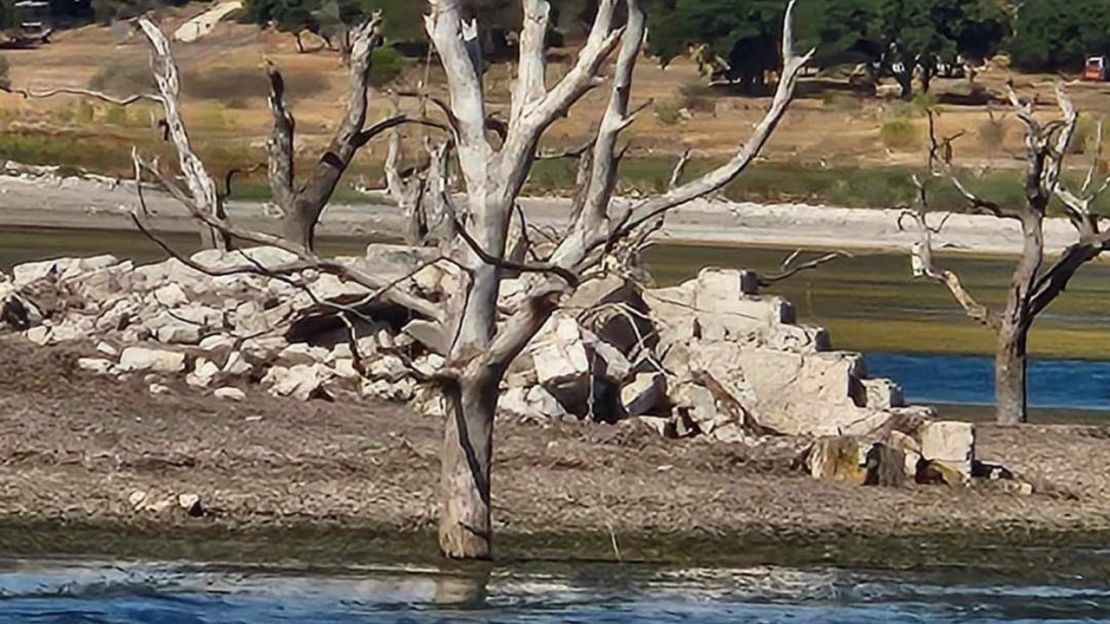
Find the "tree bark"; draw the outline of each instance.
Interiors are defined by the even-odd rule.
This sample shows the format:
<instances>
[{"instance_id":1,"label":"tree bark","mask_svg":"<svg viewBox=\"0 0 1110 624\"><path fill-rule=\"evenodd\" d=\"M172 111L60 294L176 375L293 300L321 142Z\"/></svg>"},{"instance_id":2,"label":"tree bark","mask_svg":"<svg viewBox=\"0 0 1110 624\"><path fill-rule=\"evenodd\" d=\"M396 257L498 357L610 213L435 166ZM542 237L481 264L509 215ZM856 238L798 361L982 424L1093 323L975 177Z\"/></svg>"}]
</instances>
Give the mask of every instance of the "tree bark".
<instances>
[{"instance_id":1,"label":"tree bark","mask_svg":"<svg viewBox=\"0 0 1110 624\"><path fill-rule=\"evenodd\" d=\"M1015 425L1027 422L1027 348L1028 326L1024 324L1005 326L998 332L998 342L995 360L996 422L1002 425Z\"/></svg>"},{"instance_id":2,"label":"tree bark","mask_svg":"<svg viewBox=\"0 0 1110 624\"><path fill-rule=\"evenodd\" d=\"M905 101L909 101L913 99L913 86L914 66L911 64L907 64L902 72L895 73L895 77L901 89L900 98Z\"/></svg>"},{"instance_id":3,"label":"tree bark","mask_svg":"<svg viewBox=\"0 0 1110 624\"><path fill-rule=\"evenodd\" d=\"M282 221L282 236L288 241L296 244L307 250L314 250L315 229L322 211L322 206L318 209L314 202L305 202L299 198L294 200L289 213L285 215Z\"/></svg>"},{"instance_id":4,"label":"tree bark","mask_svg":"<svg viewBox=\"0 0 1110 624\"><path fill-rule=\"evenodd\" d=\"M486 371L479 379L464 377L458 385L444 389L446 420L444 443L441 455L439 541L441 551L447 557L457 559L489 559L492 554L492 534L490 506L490 479L493 427L499 388L498 376Z\"/></svg>"}]
</instances>

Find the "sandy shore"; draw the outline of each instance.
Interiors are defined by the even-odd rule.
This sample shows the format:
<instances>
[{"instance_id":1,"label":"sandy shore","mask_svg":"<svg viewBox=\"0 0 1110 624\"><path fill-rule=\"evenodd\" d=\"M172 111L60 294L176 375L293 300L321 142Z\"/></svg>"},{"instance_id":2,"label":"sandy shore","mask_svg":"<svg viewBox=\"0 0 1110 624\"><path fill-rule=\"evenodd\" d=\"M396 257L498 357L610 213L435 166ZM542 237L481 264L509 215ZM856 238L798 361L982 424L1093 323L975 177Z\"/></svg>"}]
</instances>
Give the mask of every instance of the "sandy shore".
<instances>
[{"instance_id":1,"label":"sandy shore","mask_svg":"<svg viewBox=\"0 0 1110 624\"><path fill-rule=\"evenodd\" d=\"M230 403L179 383L165 395L151 396L142 380L118 381L81 373L73 347L38 349L12 337L0 340L0 544L6 525L50 522L159 532L192 531L234 534L239 531L337 528L372 533L425 535L434 525L441 420L415 414L403 407L346 397L334 402L293 403L247 387L248 401ZM493 486L496 530L521 544L558 534L604 546L593 556L611 558L611 535L644 549L660 556L672 536L694 536L710 558L715 549L791 542L830 548L861 536L871 540L974 537L987 543L1110 530L1110 447L1107 428L1071 426L980 427L979 454L986 461L1002 461L1038 488L1032 496L1010 494L986 484L967 489L942 486L858 487L813 480L793 467L799 443L788 438L767 446L664 440L641 424L534 424L505 419L498 424ZM182 513L133 510L128 498L137 490L156 496L184 493L198 494L206 513L191 519Z\"/></svg>"},{"instance_id":2,"label":"sandy shore","mask_svg":"<svg viewBox=\"0 0 1110 624\"><path fill-rule=\"evenodd\" d=\"M680 243L726 245L757 245L865 250L907 250L917 239L916 233L898 229L899 210L854 209L796 204L770 205L697 201L672 212L659 240ZM69 178L0 176L0 225L119 229L133 227L127 213L137 204L134 184ZM1021 234L1017 223L978 215L952 215L941 234L934 237L937 248L955 252L1006 254L1020 252ZM398 232L400 223L395 206L366 204L355 205L337 204L329 207L318 231L325 236L349 237ZM147 203L155 214L155 226L168 231L193 230L194 225L184 210L171 197L151 191ZM531 222L538 224L562 224L570 208L567 199L530 199L521 202ZM275 226L271 210L261 203L232 202L228 208L234 218L266 230ZM1065 219L1050 219L1046 226L1046 238L1049 249L1062 249L1073 240L1073 231Z\"/></svg>"}]
</instances>

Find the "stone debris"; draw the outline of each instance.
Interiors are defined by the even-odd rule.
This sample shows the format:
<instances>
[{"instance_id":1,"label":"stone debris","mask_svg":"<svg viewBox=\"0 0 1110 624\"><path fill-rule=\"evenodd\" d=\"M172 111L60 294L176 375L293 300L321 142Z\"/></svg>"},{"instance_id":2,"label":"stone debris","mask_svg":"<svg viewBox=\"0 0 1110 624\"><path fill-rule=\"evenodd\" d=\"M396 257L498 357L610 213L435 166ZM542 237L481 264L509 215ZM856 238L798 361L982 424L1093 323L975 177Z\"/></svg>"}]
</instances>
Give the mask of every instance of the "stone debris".
<instances>
[{"instance_id":1,"label":"stone debris","mask_svg":"<svg viewBox=\"0 0 1110 624\"><path fill-rule=\"evenodd\" d=\"M931 408L906 405L901 389L890 380L869 378L861 354L832 350L826 330L798 323L790 301L760 292L757 273L708 267L686 283L664 288L644 288L613 274L587 281L559 307L507 371L498 408L502 415L533 420L635 420L668 438L701 437L712 442L751 445L784 438L811 441L802 462L813 477L893 487L908 482L966 483L972 480L1013 480L1005 468L987 469L976 463L974 425L936 420ZM443 402L417 382L441 370L448 341L437 325L376 299L366 303L367 288L310 270L281 280L250 274L210 277L175 259L138 267L107 255L93 258L65 258L16 266L10 276L0 274L0 326L43 346L78 340L96 344L96 356L78 360L79 369L102 375L147 375L151 394L166 392L171 377L230 401L246 400L238 386L258 384L272 395L300 400L333 399L347 393L409 403L428 414L443 415ZM427 264L437 250L373 243L362 257L336 259L442 301L460 287L463 275L451 265ZM286 265L296 257L277 248L258 247L227 255L211 249L194 255L194 262L220 268L243 264L242 252L262 266ZM506 309L519 305L528 283L519 278L504 280L499 300ZM333 304L360 306L360 318L350 327L336 321Z\"/></svg>"}]
</instances>

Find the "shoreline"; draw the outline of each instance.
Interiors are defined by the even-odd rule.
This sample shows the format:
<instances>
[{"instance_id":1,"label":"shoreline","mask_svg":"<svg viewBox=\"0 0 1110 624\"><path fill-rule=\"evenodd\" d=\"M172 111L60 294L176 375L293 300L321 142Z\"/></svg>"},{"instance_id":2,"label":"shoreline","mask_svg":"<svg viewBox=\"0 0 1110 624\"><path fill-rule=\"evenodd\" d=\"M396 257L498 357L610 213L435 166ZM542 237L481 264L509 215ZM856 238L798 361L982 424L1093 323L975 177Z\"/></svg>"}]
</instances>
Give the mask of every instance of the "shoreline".
<instances>
[{"instance_id":1,"label":"shoreline","mask_svg":"<svg viewBox=\"0 0 1110 624\"><path fill-rule=\"evenodd\" d=\"M893 253L907 251L917 240L917 234L898 229L899 210L847 208L793 204L770 205L699 200L674 210L656 239L661 244L835 249ZM137 205L133 182L96 179L0 175L0 226L133 230L129 211ZM952 214L942 233L933 237L937 253L996 255L1018 254L1023 240L1017 223L980 215ZM318 231L321 236L335 238L359 238L400 232L400 222L396 207L368 202L364 204L331 204L325 212ZM153 213L152 224L162 232L190 232L196 229L194 222L177 202L163 192L147 191L147 204ZM522 198L521 205L532 224L561 225L570 207L570 200L559 198ZM253 202L229 202L227 208L232 217L253 228L272 231L278 224L265 204ZM1045 227L1047 248L1061 250L1074 240L1074 232L1065 218L1048 219ZM635 200L622 199L624 206Z\"/></svg>"},{"instance_id":2,"label":"shoreline","mask_svg":"<svg viewBox=\"0 0 1110 624\"><path fill-rule=\"evenodd\" d=\"M10 559L94 558L187 562L232 566L240 565L356 568L392 564L439 567L445 570L469 570L525 563L565 564L586 563L721 568L763 566L863 568L882 570L987 570L1024 578L1084 573L1089 579L1110 577L1096 551L1110 538L1110 530L1031 530L1016 526L1010 530L923 531L888 534L848 530L789 534L757 528L732 532L673 532L543 531L535 532L504 530L495 537L494 558L487 562L458 562L442 558L436 547L435 531L321 520L298 523L240 527L161 524L132 524L104 519L80 520L35 519L0 517L0 547Z\"/></svg>"}]
</instances>

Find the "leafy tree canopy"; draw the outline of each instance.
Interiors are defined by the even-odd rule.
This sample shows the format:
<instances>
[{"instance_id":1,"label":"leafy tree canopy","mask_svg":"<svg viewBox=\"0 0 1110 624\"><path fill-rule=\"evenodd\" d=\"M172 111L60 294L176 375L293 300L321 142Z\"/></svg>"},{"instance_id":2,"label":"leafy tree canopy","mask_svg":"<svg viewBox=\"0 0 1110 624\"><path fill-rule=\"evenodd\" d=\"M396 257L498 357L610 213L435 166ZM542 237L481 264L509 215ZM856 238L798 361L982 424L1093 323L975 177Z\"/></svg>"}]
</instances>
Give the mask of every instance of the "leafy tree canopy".
<instances>
[{"instance_id":1,"label":"leafy tree canopy","mask_svg":"<svg viewBox=\"0 0 1110 624\"><path fill-rule=\"evenodd\" d=\"M1020 68L1027 71L1078 71L1082 66L1085 55L1110 55L1110 0L1026 0L1017 11L1014 30L1015 35L1010 45L1010 50L1014 63Z\"/></svg>"}]
</instances>

